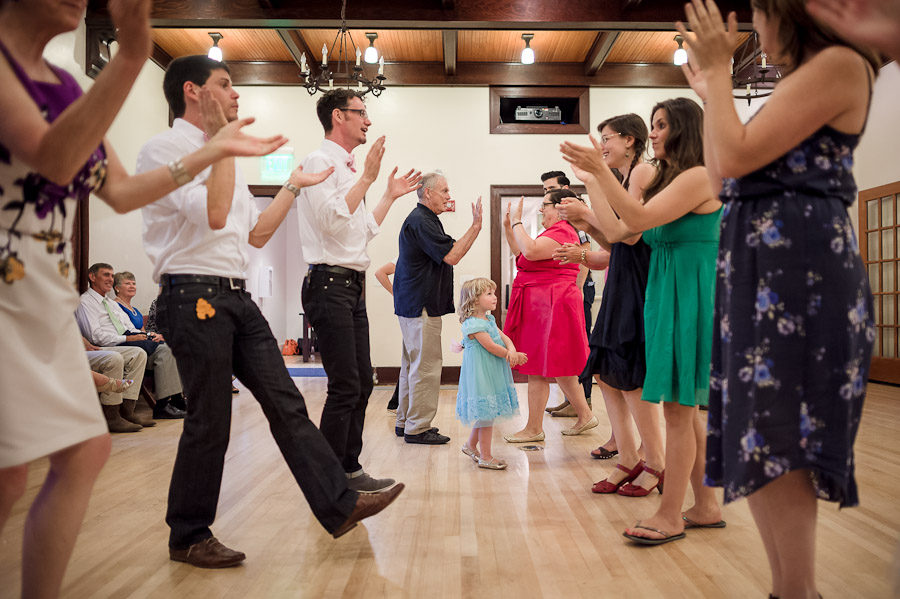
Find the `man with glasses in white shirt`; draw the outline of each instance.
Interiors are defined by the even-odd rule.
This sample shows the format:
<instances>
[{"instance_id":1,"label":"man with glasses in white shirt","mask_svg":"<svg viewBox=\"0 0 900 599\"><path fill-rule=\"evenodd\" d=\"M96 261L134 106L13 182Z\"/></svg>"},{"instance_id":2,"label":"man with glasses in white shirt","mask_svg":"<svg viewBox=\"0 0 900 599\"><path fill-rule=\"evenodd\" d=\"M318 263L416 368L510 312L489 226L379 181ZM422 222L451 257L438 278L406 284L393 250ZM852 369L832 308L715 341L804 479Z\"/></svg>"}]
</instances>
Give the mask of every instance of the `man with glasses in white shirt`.
<instances>
[{"instance_id":1,"label":"man with glasses in white shirt","mask_svg":"<svg viewBox=\"0 0 900 599\"><path fill-rule=\"evenodd\" d=\"M390 174L385 194L370 212L364 200L367 192L378 176L384 151L385 137L378 138L368 153L360 176L355 167L353 149L366 142L370 121L360 92L342 88L327 92L317 102L317 114L326 135L321 147L305 158L301 165L306 172L317 172L333 166L334 174L319 185L304 188L297 197L300 239L304 260L309 266L302 287L303 308L316 332L320 354L328 380L327 397L320 423L320 429L343 465L351 489L364 493L376 492L394 485L392 478L376 479L365 473L359 461L366 408L373 386L368 320L364 296L365 272L370 263L367 247L395 200L419 187L421 174L412 170L398 177L396 167Z\"/></svg>"}]
</instances>

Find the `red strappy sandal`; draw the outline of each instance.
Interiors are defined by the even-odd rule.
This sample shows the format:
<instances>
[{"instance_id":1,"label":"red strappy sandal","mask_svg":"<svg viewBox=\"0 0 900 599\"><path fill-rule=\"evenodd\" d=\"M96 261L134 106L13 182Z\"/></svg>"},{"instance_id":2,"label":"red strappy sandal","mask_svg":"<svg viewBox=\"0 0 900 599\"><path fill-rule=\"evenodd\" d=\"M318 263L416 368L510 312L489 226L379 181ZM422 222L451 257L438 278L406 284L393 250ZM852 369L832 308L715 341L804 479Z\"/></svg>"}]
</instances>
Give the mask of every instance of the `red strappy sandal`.
<instances>
[{"instance_id":1,"label":"red strappy sandal","mask_svg":"<svg viewBox=\"0 0 900 599\"><path fill-rule=\"evenodd\" d=\"M644 465L642 470L658 478L657 483L648 489L629 483L616 490L619 495L631 497L643 497L648 495L656 488L661 495L663 493L664 481L664 471L661 472Z\"/></svg>"},{"instance_id":2,"label":"red strappy sandal","mask_svg":"<svg viewBox=\"0 0 900 599\"><path fill-rule=\"evenodd\" d=\"M600 494L609 494L617 492L622 485L627 485L639 475L645 466L644 460L640 460L634 468L630 470L620 463L616 467L627 474L626 478L617 484L612 483L605 479L596 483L592 487L592 492Z\"/></svg>"}]
</instances>

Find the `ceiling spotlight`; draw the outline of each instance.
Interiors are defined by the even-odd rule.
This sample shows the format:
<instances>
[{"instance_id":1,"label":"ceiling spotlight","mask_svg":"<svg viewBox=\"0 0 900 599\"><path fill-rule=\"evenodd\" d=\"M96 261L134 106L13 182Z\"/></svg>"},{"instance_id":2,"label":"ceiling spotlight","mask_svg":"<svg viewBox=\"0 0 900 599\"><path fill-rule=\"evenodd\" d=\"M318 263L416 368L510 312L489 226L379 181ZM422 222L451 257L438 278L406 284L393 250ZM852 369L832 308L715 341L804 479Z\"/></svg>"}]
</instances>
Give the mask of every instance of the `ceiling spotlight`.
<instances>
[{"instance_id":1,"label":"ceiling spotlight","mask_svg":"<svg viewBox=\"0 0 900 599\"><path fill-rule=\"evenodd\" d=\"M213 41L213 46L209 49L208 54L208 58L221 62L223 59L223 54L221 48L218 47L218 43L223 37L222 33L213 32L209 34Z\"/></svg>"},{"instance_id":2,"label":"ceiling spotlight","mask_svg":"<svg viewBox=\"0 0 900 599\"><path fill-rule=\"evenodd\" d=\"M366 49L364 55L365 62L369 64L376 64L378 61L378 52L374 45L374 43L378 36L378 34L374 32L368 32L364 34L371 44Z\"/></svg>"},{"instance_id":3,"label":"ceiling spotlight","mask_svg":"<svg viewBox=\"0 0 900 599\"><path fill-rule=\"evenodd\" d=\"M530 48L530 42L533 38L535 34L529 33L525 33L527 34L522 34L522 38L525 42L525 47L522 51L520 60L522 64L533 64L535 61L535 55L534 50Z\"/></svg>"},{"instance_id":4,"label":"ceiling spotlight","mask_svg":"<svg viewBox=\"0 0 900 599\"><path fill-rule=\"evenodd\" d=\"M678 45L678 47L674 54L674 59L673 61L676 66L680 66L688 62L688 56L686 51L683 47L683 39L681 35L676 35L674 38Z\"/></svg>"}]
</instances>

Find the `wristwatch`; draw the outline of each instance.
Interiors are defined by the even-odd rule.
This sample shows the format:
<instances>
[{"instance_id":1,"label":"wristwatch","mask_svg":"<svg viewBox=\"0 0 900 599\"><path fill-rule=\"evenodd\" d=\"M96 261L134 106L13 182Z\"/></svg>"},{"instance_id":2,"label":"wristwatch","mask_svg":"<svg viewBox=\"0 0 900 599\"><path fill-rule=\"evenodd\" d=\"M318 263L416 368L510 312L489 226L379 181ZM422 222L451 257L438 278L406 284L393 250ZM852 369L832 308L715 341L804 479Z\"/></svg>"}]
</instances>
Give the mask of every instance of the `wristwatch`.
<instances>
[{"instance_id":1,"label":"wristwatch","mask_svg":"<svg viewBox=\"0 0 900 599\"><path fill-rule=\"evenodd\" d=\"M292 193L295 199L300 193L302 189L294 185L288 180L283 184L283 188L287 190Z\"/></svg>"}]
</instances>

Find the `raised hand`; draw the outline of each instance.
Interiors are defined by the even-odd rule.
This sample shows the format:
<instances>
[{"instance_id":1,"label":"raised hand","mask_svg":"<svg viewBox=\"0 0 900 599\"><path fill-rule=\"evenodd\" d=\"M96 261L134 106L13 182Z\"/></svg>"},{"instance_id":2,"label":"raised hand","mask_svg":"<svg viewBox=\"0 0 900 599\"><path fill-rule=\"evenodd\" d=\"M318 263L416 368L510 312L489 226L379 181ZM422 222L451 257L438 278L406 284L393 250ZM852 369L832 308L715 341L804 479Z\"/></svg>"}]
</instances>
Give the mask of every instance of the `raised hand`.
<instances>
[{"instance_id":1,"label":"raised hand","mask_svg":"<svg viewBox=\"0 0 900 599\"><path fill-rule=\"evenodd\" d=\"M705 104L708 96L708 86L705 75L695 60L691 59L693 52L689 47L687 51L689 57L688 62L682 63L681 69L689 85Z\"/></svg>"},{"instance_id":2,"label":"raised hand","mask_svg":"<svg viewBox=\"0 0 900 599\"><path fill-rule=\"evenodd\" d=\"M384 154L385 136L380 136L374 143L370 149L366 157L362 179L363 178L373 183L376 180L380 171L381 162Z\"/></svg>"},{"instance_id":3,"label":"raised hand","mask_svg":"<svg viewBox=\"0 0 900 599\"><path fill-rule=\"evenodd\" d=\"M511 209L511 203L507 203L507 204L503 219L503 224L504 228L509 228L511 225L510 211Z\"/></svg>"},{"instance_id":4,"label":"raised hand","mask_svg":"<svg viewBox=\"0 0 900 599\"><path fill-rule=\"evenodd\" d=\"M278 135L267 138L259 138L247 135L240 130L256 120L252 117L233 121L220 128L217 134L208 142L221 152L222 156L261 156L271 153L286 143L288 139L282 135Z\"/></svg>"},{"instance_id":5,"label":"raised hand","mask_svg":"<svg viewBox=\"0 0 900 599\"><path fill-rule=\"evenodd\" d=\"M676 28L688 44L689 62L693 60L700 70L708 72L712 69L728 69L734 51L738 44L737 16L735 12L729 13L726 27L719 9L713 0L693 0L684 8L693 33L688 32L684 23L680 21L675 24Z\"/></svg>"},{"instance_id":6,"label":"raised hand","mask_svg":"<svg viewBox=\"0 0 900 599\"><path fill-rule=\"evenodd\" d=\"M334 166L317 173L304 173L302 166L299 166L293 170L289 178L289 182L293 185L299 188L313 186L319 184L333 174L334 170Z\"/></svg>"},{"instance_id":7,"label":"raised hand","mask_svg":"<svg viewBox=\"0 0 900 599\"><path fill-rule=\"evenodd\" d=\"M602 150L599 143L591 134L589 138L592 144L592 147L578 145L568 141L561 144L560 149L564 159L576 168L581 170L583 176L587 173L594 175L598 175L609 168L604 159ZM576 172L576 176L583 181L587 182Z\"/></svg>"},{"instance_id":8,"label":"raised hand","mask_svg":"<svg viewBox=\"0 0 900 599\"><path fill-rule=\"evenodd\" d=\"M524 196L522 196L519 201L515 210L512 216L513 222L521 222L522 218L523 209L524 203Z\"/></svg>"},{"instance_id":9,"label":"raised hand","mask_svg":"<svg viewBox=\"0 0 900 599\"><path fill-rule=\"evenodd\" d=\"M482 224L482 199L480 195L476 202L472 204L473 227L481 228Z\"/></svg>"},{"instance_id":10,"label":"raised hand","mask_svg":"<svg viewBox=\"0 0 900 599\"><path fill-rule=\"evenodd\" d=\"M557 209L561 218L567 221L580 230L586 230L585 224L586 215L590 212L590 208L584 203L579 200L571 198L563 198L563 201L557 205Z\"/></svg>"},{"instance_id":11,"label":"raised hand","mask_svg":"<svg viewBox=\"0 0 900 599\"><path fill-rule=\"evenodd\" d=\"M860 45L871 46L889 55L895 60L900 60L900 4L895 0L807 0L806 5L809 14L834 30L843 38Z\"/></svg>"},{"instance_id":12,"label":"raised hand","mask_svg":"<svg viewBox=\"0 0 900 599\"><path fill-rule=\"evenodd\" d=\"M108 10L113 23L117 30L116 37L118 44L118 55L134 60L146 61L152 50L152 39L149 21L150 15L151 0L109 0Z\"/></svg>"},{"instance_id":13,"label":"raised hand","mask_svg":"<svg viewBox=\"0 0 900 599\"><path fill-rule=\"evenodd\" d=\"M200 107L205 131L208 137L212 138L227 124L227 120L220 104L212 95L208 88L202 86L199 92Z\"/></svg>"},{"instance_id":14,"label":"raised hand","mask_svg":"<svg viewBox=\"0 0 900 599\"><path fill-rule=\"evenodd\" d=\"M421 172L414 169L412 169L404 175L397 177L398 167L394 167L388 179L387 193L390 198L394 200L410 192L418 190L421 186L421 182L423 177Z\"/></svg>"}]
</instances>

